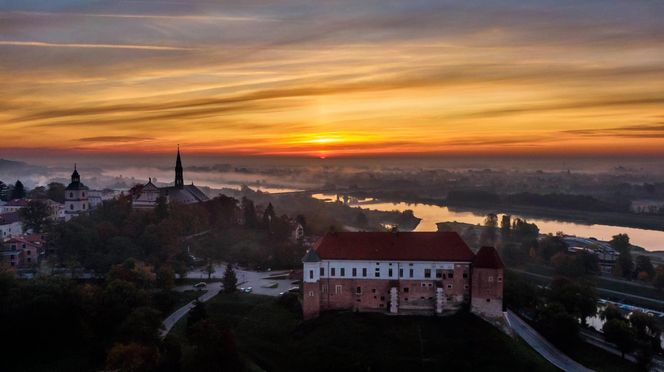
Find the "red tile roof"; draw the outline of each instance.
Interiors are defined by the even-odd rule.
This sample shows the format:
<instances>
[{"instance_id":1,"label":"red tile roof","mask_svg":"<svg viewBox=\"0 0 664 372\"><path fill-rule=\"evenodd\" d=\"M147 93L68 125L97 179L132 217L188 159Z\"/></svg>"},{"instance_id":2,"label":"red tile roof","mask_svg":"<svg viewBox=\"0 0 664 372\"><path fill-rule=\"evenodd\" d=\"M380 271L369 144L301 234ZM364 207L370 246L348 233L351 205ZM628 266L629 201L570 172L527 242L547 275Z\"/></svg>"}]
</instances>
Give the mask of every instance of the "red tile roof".
<instances>
[{"instance_id":1,"label":"red tile roof","mask_svg":"<svg viewBox=\"0 0 664 372\"><path fill-rule=\"evenodd\" d=\"M505 267L498 253L494 247L487 247L485 246L480 249L476 255L473 263L473 267L478 268L488 268L499 269Z\"/></svg>"},{"instance_id":2,"label":"red tile roof","mask_svg":"<svg viewBox=\"0 0 664 372\"><path fill-rule=\"evenodd\" d=\"M321 259L360 260L426 261L473 261L474 254L456 232L331 232L319 240L315 249Z\"/></svg>"}]
</instances>

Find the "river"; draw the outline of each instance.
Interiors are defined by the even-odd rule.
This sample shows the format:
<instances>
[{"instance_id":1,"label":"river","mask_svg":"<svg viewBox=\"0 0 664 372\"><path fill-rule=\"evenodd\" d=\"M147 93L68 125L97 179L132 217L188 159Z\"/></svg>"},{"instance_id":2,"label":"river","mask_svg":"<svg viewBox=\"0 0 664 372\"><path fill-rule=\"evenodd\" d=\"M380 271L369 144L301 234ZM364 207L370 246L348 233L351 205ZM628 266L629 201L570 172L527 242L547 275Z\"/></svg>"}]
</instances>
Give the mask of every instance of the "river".
<instances>
[{"instance_id":1,"label":"river","mask_svg":"<svg viewBox=\"0 0 664 372\"><path fill-rule=\"evenodd\" d=\"M606 241L611 240L612 236L622 233L629 234L631 243L650 251L664 250L664 231L605 225L577 223L546 219L539 219L527 218L528 222L535 223L539 228L541 233L546 234L550 233L554 234L561 231L568 235L573 235L581 237L593 237L599 240ZM472 224L479 224L483 223L485 215L476 212L468 211L451 210L447 207L428 204L416 204L401 202L384 202L367 199L368 200L351 201L350 205L372 210L387 211L399 211L412 210L415 216L422 220L414 231L437 231L436 223L440 222L453 221ZM336 201L336 194L313 194L312 197L321 200ZM512 217L519 217L517 214Z\"/></svg>"}]
</instances>

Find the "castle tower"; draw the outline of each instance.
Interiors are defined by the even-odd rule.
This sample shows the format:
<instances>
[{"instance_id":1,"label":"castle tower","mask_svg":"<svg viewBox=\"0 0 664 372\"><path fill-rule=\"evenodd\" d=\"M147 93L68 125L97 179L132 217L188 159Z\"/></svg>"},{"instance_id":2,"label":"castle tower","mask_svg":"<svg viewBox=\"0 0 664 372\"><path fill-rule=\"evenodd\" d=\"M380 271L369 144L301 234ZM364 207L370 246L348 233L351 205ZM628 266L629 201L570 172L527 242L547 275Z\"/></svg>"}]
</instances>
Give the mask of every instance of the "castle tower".
<instances>
[{"instance_id":1,"label":"castle tower","mask_svg":"<svg viewBox=\"0 0 664 372\"><path fill-rule=\"evenodd\" d=\"M182 189L184 188L183 174L183 170L180 153L179 149L179 145L178 144L177 156L176 160L175 173L175 180L174 184L175 188Z\"/></svg>"},{"instance_id":2,"label":"castle tower","mask_svg":"<svg viewBox=\"0 0 664 372\"><path fill-rule=\"evenodd\" d=\"M303 305L303 318L306 320L318 317L321 309L320 276L320 263L321 259L313 249L309 249L302 260L304 268L303 273L303 294L304 298Z\"/></svg>"},{"instance_id":3,"label":"castle tower","mask_svg":"<svg viewBox=\"0 0 664 372\"><path fill-rule=\"evenodd\" d=\"M494 247L482 247L476 255L472 265L471 300L471 312L484 317L493 318L502 317L503 309L503 275L504 265L498 253Z\"/></svg>"},{"instance_id":4,"label":"castle tower","mask_svg":"<svg viewBox=\"0 0 664 372\"><path fill-rule=\"evenodd\" d=\"M65 220L67 221L72 218L88 211L90 207L88 200L88 188L80 181L80 177L75 164L74 170L71 176L71 182L65 190Z\"/></svg>"}]
</instances>

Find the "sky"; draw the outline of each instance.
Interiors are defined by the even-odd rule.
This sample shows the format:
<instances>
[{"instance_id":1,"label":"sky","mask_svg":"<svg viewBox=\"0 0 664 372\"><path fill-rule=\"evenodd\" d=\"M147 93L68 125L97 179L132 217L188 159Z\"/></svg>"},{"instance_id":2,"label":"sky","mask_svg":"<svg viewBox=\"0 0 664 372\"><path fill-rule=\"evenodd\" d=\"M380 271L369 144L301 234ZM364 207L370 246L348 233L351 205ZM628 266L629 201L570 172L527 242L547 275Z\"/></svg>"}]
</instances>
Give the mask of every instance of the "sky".
<instances>
[{"instance_id":1,"label":"sky","mask_svg":"<svg viewBox=\"0 0 664 372\"><path fill-rule=\"evenodd\" d=\"M75 154L172 154L178 143L190 154L234 156L285 156L326 158L356 156L491 155L535 156L540 155L664 155L664 1L582 1L357 1L268 1L246 0L130 1L0 0L0 157Z\"/></svg>"}]
</instances>

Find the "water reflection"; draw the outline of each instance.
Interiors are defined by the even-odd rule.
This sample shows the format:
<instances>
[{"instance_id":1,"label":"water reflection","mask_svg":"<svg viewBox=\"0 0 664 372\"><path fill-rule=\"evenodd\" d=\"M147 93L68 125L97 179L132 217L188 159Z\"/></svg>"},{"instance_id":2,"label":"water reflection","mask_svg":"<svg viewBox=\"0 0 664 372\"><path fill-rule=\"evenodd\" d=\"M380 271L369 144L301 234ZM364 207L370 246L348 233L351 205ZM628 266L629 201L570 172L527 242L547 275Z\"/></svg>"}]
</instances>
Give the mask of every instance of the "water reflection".
<instances>
[{"instance_id":1,"label":"water reflection","mask_svg":"<svg viewBox=\"0 0 664 372\"><path fill-rule=\"evenodd\" d=\"M537 224L541 233L550 233L554 234L561 231L569 235L574 235L582 237L592 237L606 241L610 240L612 236L622 233L628 234L632 243L642 247L649 251L664 250L664 231L652 230L615 226L593 224L592 225L544 219L536 219L528 218L528 221ZM470 211L451 210L447 207L427 204L414 204L402 202L380 202L372 200L350 200L351 204L367 209L383 211L397 211L413 210L415 216L422 219L415 231L437 231L437 222L452 221L473 224L482 224L485 215ZM335 201L337 198L336 194L313 194L312 197L322 200ZM517 214L512 216L519 217Z\"/></svg>"}]
</instances>

